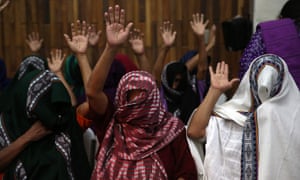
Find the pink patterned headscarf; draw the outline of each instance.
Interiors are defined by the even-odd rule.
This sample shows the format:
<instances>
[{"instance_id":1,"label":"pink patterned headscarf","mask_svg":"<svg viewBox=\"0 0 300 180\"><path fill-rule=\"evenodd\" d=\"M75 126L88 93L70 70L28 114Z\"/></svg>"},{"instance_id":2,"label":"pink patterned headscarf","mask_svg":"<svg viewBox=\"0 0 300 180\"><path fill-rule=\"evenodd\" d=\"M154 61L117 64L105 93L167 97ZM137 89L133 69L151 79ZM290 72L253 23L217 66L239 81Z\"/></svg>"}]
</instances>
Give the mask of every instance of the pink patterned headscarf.
<instances>
[{"instance_id":1,"label":"pink patterned headscarf","mask_svg":"<svg viewBox=\"0 0 300 180\"><path fill-rule=\"evenodd\" d=\"M117 91L115 102L116 104L116 111L105 135L98 157L97 163L93 173L92 179L130 179L134 180L149 179L168 179L164 166L157 153L161 149L167 145L178 136L184 127L180 120L174 117L163 108L160 101L159 91L153 78L150 74L144 71L133 71L124 75L120 81ZM128 102L128 93L133 90L138 90L142 91L132 100Z\"/></svg>"}]
</instances>

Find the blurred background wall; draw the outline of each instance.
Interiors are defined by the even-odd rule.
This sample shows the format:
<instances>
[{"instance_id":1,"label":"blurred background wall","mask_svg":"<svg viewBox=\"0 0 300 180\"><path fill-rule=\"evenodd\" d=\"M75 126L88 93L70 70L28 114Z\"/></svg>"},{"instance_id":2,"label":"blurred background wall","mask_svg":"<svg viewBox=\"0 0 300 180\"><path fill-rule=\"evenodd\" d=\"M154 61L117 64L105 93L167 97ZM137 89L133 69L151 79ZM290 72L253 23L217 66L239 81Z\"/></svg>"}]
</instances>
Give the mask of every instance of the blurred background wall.
<instances>
[{"instance_id":1,"label":"blurred background wall","mask_svg":"<svg viewBox=\"0 0 300 180\"><path fill-rule=\"evenodd\" d=\"M211 54L212 59L214 63L220 60L224 60L231 65L231 76L237 76L239 61L242 51L236 51L234 52L226 50L221 26L222 22L230 19L238 15L246 17L252 17L253 0L11 0L10 4L0 15L0 56L5 60L8 70L8 76L12 77L21 61L23 57L31 53L25 42L27 35L32 32L39 32L44 41L42 51L43 56L47 57L51 48L62 48L66 53L70 53L63 36L64 33L70 33L70 23L78 19L85 20L89 23L96 24L97 28L102 30L101 41L98 46L99 53L103 50L105 42L104 23L103 14L109 5L113 5L117 3L126 10L127 16L127 21L133 21L135 27L140 28L145 34L145 38L146 52L152 64L157 56L158 49L161 43L159 28L163 20L171 20L174 24L177 35L175 46L171 49L167 59L169 61L178 59L187 51L197 48L197 40L192 32L189 22L193 13L204 13L206 18L210 19L210 27L214 23L217 27L217 37L216 44ZM126 45L120 50L134 59L131 49ZM92 65L95 60L91 60Z\"/></svg>"}]
</instances>

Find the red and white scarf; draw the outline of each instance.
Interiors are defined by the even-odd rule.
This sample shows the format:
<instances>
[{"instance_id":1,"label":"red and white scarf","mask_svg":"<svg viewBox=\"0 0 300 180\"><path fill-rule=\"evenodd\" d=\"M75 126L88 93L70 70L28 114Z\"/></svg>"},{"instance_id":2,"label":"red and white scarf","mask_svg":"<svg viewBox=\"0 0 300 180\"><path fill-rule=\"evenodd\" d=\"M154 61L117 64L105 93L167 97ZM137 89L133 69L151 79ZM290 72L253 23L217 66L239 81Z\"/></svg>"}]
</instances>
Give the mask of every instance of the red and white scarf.
<instances>
[{"instance_id":1,"label":"red and white scarf","mask_svg":"<svg viewBox=\"0 0 300 180\"><path fill-rule=\"evenodd\" d=\"M141 180L144 179L168 179L164 166L157 153L161 149L167 145L178 136L184 127L180 120L174 117L163 108L160 101L159 91L153 78L150 74L144 71L133 71L124 75L120 81L117 91L115 102L116 104L116 111L109 125L100 150L97 163L91 179L114 179L112 180L121 179ZM141 93L129 102L128 99L128 93L133 90L141 90Z\"/></svg>"}]
</instances>

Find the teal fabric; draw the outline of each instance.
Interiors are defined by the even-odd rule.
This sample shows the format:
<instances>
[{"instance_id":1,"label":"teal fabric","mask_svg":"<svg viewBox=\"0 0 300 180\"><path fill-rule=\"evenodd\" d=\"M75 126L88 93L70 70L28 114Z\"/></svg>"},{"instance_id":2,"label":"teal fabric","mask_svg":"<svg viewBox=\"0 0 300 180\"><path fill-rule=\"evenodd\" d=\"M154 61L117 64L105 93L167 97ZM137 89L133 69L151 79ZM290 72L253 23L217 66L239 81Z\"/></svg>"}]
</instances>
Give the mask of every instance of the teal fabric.
<instances>
[{"instance_id":1,"label":"teal fabric","mask_svg":"<svg viewBox=\"0 0 300 180\"><path fill-rule=\"evenodd\" d=\"M75 55L71 55L66 58L66 59L64 67L64 76L69 85L71 86L75 95L77 99L77 103L80 104L84 102L86 100L84 87L81 73L77 58L76 57Z\"/></svg>"}]
</instances>

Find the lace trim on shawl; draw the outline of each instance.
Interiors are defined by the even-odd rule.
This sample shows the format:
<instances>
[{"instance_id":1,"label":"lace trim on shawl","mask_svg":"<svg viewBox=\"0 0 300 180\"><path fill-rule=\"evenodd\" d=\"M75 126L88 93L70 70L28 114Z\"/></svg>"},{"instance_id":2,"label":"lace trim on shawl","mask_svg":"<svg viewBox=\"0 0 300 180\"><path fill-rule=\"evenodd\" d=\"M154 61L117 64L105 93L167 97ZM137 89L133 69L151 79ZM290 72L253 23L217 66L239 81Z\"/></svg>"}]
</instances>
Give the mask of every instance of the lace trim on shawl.
<instances>
[{"instance_id":1,"label":"lace trim on shawl","mask_svg":"<svg viewBox=\"0 0 300 180\"><path fill-rule=\"evenodd\" d=\"M74 176L72 169L71 162L72 161L71 156L71 140L69 136L65 133L61 133L55 136L55 142L56 148L61 154L65 159L67 164L67 170L71 180L73 180L75 179Z\"/></svg>"},{"instance_id":2,"label":"lace trim on shawl","mask_svg":"<svg viewBox=\"0 0 300 180\"><path fill-rule=\"evenodd\" d=\"M37 77L30 83L27 94L26 111L27 115L31 118L35 118L33 111L35 108L40 98L45 95L45 94L51 87L53 83L59 81L59 78L53 73L48 70L45 70ZM61 154L64 158L66 161L67 166L67 170L71 180L75 179L74 178L74 175L72 171L71 160L71 141L69 136L65 133L59 133L61 134L55 136L55 142L56 148Z\"/></svg>"},{"instance_id":3,"label":"lace trim on shawl","mask_svg":"<svg viewBox=\"0 0 300 180\"><path fill-rule=\"evenodd\" d=\"M21 79L27 70L29 66L30 65L34 66L36 69L41 70L39 71L45 70L45 63L41 58L34 56L30 56L28 57L24 60L22 62L20 65L18 79L19 80Z\"/></svg>"},{"instance_id":4,"label":"lace trim on shawl","mask_svg":"<svg viewBox=\"0 0 300 180\"><path fill-rule=\"evenodd\" d=\"M8 146L11 142L9 139L4 123L3 117L1 113L0 118L0 150ZM19 159L17 162L17 163L14 174L15 174L16 179L22 180L26 180L27 179L27 175L23 164Z\"/></svg>"},{"instance_id":5,"label":"lace trim on shawl","mask_svg":"<svg viewBox=\"0 0 300 180\"><path fill-rule=\"evenodd\" d=\"M260 57L253 63L251 67L250 78L250 85L252 97L254 101L253 103L252 112L250 112L246 121L244 129L242 146L241 169L241 180L248 179L257 179L258 175L258 156L259 152L258 147L258 136L256 118L256 111L257 107L261 104L261 100L259 99L258 92L258 88L257 79L262 68L266 65L270 65L274 67L279 73L278 79L276 79L276 83L273 86L271 90L270 97L274 96L280 91L284 76L284 66L282 62L278 56L274 55L267 54Z\"/></svg>"},{"instance_id":6,"label":"lace trim on shawl","mask_svg":"<svg viewBox=\"0 0 300 180\"><path fill-rule=\"evenodd\" d=\"M52 85L53 82L58 81L59 81L59 78L53 73L48 70L47 70L43 72L36 78L30 83L27 94L26 111L28 117L34 117L34 115L32 112L38 102L39 98L43 96L48 90Z\"/></svg>"}]
</instances>

